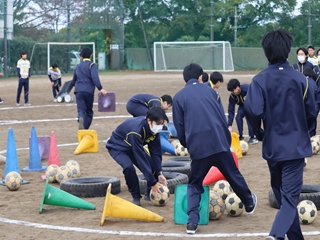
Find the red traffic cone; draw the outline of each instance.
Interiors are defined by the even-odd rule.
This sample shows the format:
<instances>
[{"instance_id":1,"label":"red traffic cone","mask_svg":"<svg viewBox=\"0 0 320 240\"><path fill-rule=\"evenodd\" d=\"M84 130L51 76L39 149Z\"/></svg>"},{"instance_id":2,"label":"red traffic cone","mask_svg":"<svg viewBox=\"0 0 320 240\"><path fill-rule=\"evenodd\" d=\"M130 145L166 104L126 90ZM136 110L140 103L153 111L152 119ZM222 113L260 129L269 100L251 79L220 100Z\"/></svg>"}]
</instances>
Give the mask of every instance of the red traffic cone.
<instances>
[{"instance_id":1,"label":"red traffic cone","mask_svg":"<svg viewBox=\"0 0 320 240\"><path fill-rule=\"evenodd\" d=\"M56 138L55 132L53 131L51 132L50 143L49 158L48 162L48 166L50 166L52 164L57 164L55 165L60 166L60 161L58 153Z\"/></svg>"}]
</instances>

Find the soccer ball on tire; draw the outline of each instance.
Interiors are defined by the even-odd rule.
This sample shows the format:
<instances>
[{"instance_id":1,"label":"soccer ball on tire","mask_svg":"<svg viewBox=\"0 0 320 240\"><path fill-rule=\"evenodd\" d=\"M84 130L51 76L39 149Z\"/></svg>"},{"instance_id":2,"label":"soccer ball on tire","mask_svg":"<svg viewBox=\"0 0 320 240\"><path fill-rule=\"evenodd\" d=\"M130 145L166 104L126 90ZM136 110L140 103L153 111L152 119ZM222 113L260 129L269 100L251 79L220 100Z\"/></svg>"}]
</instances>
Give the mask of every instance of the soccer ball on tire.
<instances>
[{"instance_id":1,"label":"soccer ball on tire","mask_svg":"<svg viewBox=\"0 0 320 240\"><path fill-rule=\"evenodd\" d=\"M242 141L241 139L240 144L242 151L242 155L245 156L248 152L249 146L247 142L243 140Z\"/></svg>"},{"instance_id":2,"label":"soccer ball on tire","mask_svg":"<svg viewBox=\"0 0 320 240\"><path fill-rule=\"evenodd\" d=\"M160 185L159 189L161 193L161 194L157 192L155 193L154 193L151 188L150 195L150 199L153 204L157 206L163 206L169 201L170 197L170 192L167 186L161 184L161 187Z\"/></svg>"},{"instance_id":3,"label":"soccer ball on tire","mask_svg":"<svg viewBox=\"0 0 320 240\"><path fill-rule=\"evenodd\" d=\"M56 180L60 183L63 181L72 177L72 173L70 168L66 166L60 166L57 170L56 176Z\"/></svg>"},{"instance_id":4,"label":"soccer ball on tire","mask_svg":"<svg viewBox=\"0 0 320 240\"><path fill-rule=\"evenodd\" d=\"M80 177L81 175L80 167L77 161L73 160L70 160L64 165L70 168L72 172L72 178Z\"/></svg>"},{"instance_id":5,"label":"soccer ball on tire","mask_svg":"<svg viewBox=\"0 0 320 240\"><path fill-rule=\"evenodd\" d=\"M231 216L238 216L242 214L244 210L244 206L242 202L238 196L234 193L232 193L226 198L225 202L226 208L227 213Z\"/></svg>"},{"instance_id":6,"label":"soccer ball on tire","mask_svg":"<svg viewBox=\"0 0 320 240\"><path fill-rule=\"evenodd\" d=\"M22 179L21 175L18 172L12 171L5 176L5 183L8 189L12 191L15 191L19 189L21 185Z\"/></svg>"},{"instance_id":7,"label":"soccer ball on tire","mask_svg":"<svg viewBox=\"0 0 320 240\"><path fill-rule=\"evenodd\" d=\"M224 200L220 197L218 193L211 190L210 193L209 211L209 219L214 220L216 220L220 218L223 214L225 210L225 205Z\"/></svg>"},{"instance_id":8,"label":"soccer ball on tire","mask_svg":"<svg viewBox=\"0 0 320 240\"><path fill-rule=\"evenodd\" d=\"M176 145L175 148L175 154L178 156L187 156L189 154L187 148L183 147L180 143Z\"/></svg>"},{"instance_id":9,"label":"soccer ball on tire","mask_svg":"<svg viewBox=\"0 0 320 240\"><path fill-rule=\"evenodd\" d=\"M225 180L219 180L214 184L212 189L213 191L218 193L220 197L224 200L226 199L228 195L230 195L233 191L229 183Z\"/></svg>"},{"instance_id":10,"label":"soccer ball on tire","mask_svg":"<svg viewBox=\"0 0 320 240\"><path fill-rule=\"evenodd\" d=\"M46 170L45 174L46 176L49 180L49 182L56 182L56 177L57 171L59 167L55 164L51 164L51 166L50 164Z\"/></svg>"},{"instance_id":11,"label":"soccer ball on tire","mask_svg":"<svg viewBox=\"0 0 320 240\"><path fill-rule=\"evenodd\" d=\"M300 202L297 207L299 216L300 223L305 224L310 224L316 219L317 215L317 209L315 205L312 201L308 200L304 200Z\"/></svg>"}]
</instances>

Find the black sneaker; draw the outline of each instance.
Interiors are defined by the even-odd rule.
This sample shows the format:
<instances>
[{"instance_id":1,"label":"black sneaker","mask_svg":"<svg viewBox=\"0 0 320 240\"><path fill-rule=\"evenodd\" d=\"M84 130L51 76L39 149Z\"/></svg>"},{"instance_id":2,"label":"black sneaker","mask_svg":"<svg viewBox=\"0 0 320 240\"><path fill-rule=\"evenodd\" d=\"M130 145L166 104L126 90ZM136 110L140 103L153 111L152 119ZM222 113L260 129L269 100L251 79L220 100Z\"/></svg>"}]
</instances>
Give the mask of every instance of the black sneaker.
<instances>
[{"instance_id":1,"label":"black sneaker","mask_svg":"<svg viewBox=\"0 0 320 240\"><path fill-rule=\"evenodd\" d=\"M240 141L245 139L244 138L243 136L239 136L239 139Z\"/></svg>"},{"instance_id":2,"label":"black sneaker","mask_svg":"<svg viewBox=\"0 0 320 240\"><path fill-rule=\"evenodd\" d=\"M149 201L151 201L150 197L150 193L145 192L147 193L144 194L144 200Z\"/></svg>"},{"instance_id":3,"label":"black sneaker","mask_svg":"<svg viewBox=\"0 0 320 240\"><path fill-rule=\"evenodd\" d=\"M0 104L2 104L4 102L0 97Z\"/></svg>"},{"instance_id":4,"label":"black sneaker","mask_svg":"<svg viewBox=\"0 0 320 240\"><path fill-rule=\"evenodd\" d=\"M132 203L138 206L141 206L140 202L140 198L133 198Z\"/></svg>"},{"instance_id":5,"label":"black sneaker","mask_svg":"<svg viewBox=\"0 0 320 240\"><path fill-rule=\"evenodd\" d=\"M84 120L81 116L79 119L79 123L78 130L84 130L85 129L84 126Z\"/></svg>"},{"instance_id":6,"label":"black sneaker","mask_svg":"<svg viewBox=\"0 0 320 240\"><path fill-rule=\"evenodd\" d=\"M246 214L249 215L254 213L257 203L258 202L257 197L256 195L252 193L251 195L253 200L253 205L245 206Z\"/></svg>"},{"instance_id":7,"label":"black sneaker","mask_svg":"<svg viewBox=\"0 0 320 240\"><path fill-rule=\"evenodd\" d=\"M255 137L251 137L249 141L248 140L248 144L252 145L253 144L257 144L259 142Z\"/></svg>"},{"instance_id":8,"label":"black sneaker","mask_svg":"<svg viewBox=\"0 0 320 240\"><path fill-rule=\"evenodd\" d=\"M187 234L195 234L198 228L198 224L188 223L186 229Z\"/></svg>"}]
</instances>

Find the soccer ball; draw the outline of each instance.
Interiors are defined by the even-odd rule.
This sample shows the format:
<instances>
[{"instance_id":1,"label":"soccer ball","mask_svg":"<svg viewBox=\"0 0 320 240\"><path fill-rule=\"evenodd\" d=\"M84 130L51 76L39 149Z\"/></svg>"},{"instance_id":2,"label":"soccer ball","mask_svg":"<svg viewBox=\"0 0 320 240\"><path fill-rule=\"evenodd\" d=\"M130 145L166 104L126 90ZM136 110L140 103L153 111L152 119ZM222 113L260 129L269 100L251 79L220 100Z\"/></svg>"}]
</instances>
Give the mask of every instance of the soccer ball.
<instances>
[{"instance_id":1,"label":"soccer ball","mask_svg":"<svg viewBox=\"0 0 320 240\"><path fill-rule=\"evenodd\" d=\"M314 155L318 153L320 150L320 145L319 138L316 136L314 136L312 137L311 138L312 152Z\"/></svg>"},{"instance_id":2,"label":"soccer ball","mask_svg":"<svg viewBox=\"0 0 320 240\"><path fill-rule=\"evenodd\" d=\"M187 150L187 148L183 147L180 143L176 145L175 148L175 154L178 156L187 156L189 154Z\"/></svg>"},{"instance_id":3,"label":"soccer ball","mask_svg":"<svg viewBox=\"0 0 320 240\"><path fill-rule=\"evenodd\" d=\"M224 200L220 197L218 193L211 190L210 193L209 211L209 219L215 220L220 218L223 214L225 210L225 205Z\"/></svg>"},{"instance_id":4,"label":"soccer ball","mask_svg":"<svg viewBox=\"0 0 320 240\"><path fill-rule=\"evenodd\" d=\"M174 140L170 143L174 146L174 148L181 143L180 142L179 140Z\"/></svg>"},{"instance_id":5,"label":"soccer ball","mask_svg":"<svg viewBox=\"0 0 320 240\"><path fill-rule=\"evenodd\" d=\"M77 161L73 160L70 160L64 165L70 168L72 172L72 178L80 177L81 175L80 167Z\"/></svg>"},{"instance_id":6,"label":"soccer ball","mask_svg":"<svg viewBox=\"0 0 320 240\"><path fill-rule=\"evenodd\" d=\"M240 144L242 151L242 155L245 156L247 154L249 147L248 143L246 141L242 140L241 139Z\"/></svg>"},{"instance_id":7,"label":"soccer ball","mask_svg":"<svg viewBox=\"0 0 320 240\"><path fill-rule=\"evenodd\" d=\"M60 166L57 170L56 176L55 177L56 179L59 183L63 181L64 180L68 179L72 177L72 172L70 168L66 166Z\"/></svg>"},{"instance_id":8,"label":"soccer ball","mask_svg":"<svg viewBox=\"0 0 320 240\"><path fill-rule=\"evenodd\" d=\"M167 186L161 184L161 188L160 186L159 189L162 194L158 193L159 192L154 193L151 188L150 194L150 198L152 203L157 206L163 206L169 201L170 197L170 192Z\"/></svg>"},{"instance_id":9,"label":"soccer ball","mask_svg":"<svg viewBox=\"0 0 320 240\"><path fill-rule=\"evenodd\" d=\"M10 172L5 176L5 183L8 189L12 191L15 191L19 189L21 185L22 179L21 175L17 172L14 171Z\"/></svg>"},{"instance_id":10,"label":"soccer ball","mask_svg":"<svg viewBox=\"0 0 320 240\"><path fill-rule=\"evenodd\" d=\"M228 195L230 195L233 191L229 183L225 180L221 180L217 181L214 185L212 189L213 191L218 193L220 197L224 200L226 199Z\"/></svg>"},{"instance_id":11,"label":"soccer ball","mask_svg":"<svg viewBox=\"0 0 320 240\"><path fill-rule=\"evenodd\" d=\"M297 207L299 216L300 223L305 224L310 224L316 219L317 215L317 209L315 205L312 201L308 200L304 200L300 202Z\"/></svg>"},{"instance_id":12,"label":"soccer ball","mask_svg":"<svg viewBox=\"0 0 320 240\"><path fill-rule=\"evenodd\" d=\"M57 171L59 167L55 164L51 164L51 166L50 164L46 170L45 174L46 176L49 180L49 182L56 182L56 177Z\"/></svg>"},{"instance_id":13,"label":"soccer ball","mask_svg":"<svg viewBox=\"0 0 320 240\"><path fill-rule=\"evenodd\" d=\"M227 213L231 216L238 216L242 214L244 210L244 206L240 199L235 193L231 193L226 199L225 201L226 209Z\"/></svg>"}]
</instances>

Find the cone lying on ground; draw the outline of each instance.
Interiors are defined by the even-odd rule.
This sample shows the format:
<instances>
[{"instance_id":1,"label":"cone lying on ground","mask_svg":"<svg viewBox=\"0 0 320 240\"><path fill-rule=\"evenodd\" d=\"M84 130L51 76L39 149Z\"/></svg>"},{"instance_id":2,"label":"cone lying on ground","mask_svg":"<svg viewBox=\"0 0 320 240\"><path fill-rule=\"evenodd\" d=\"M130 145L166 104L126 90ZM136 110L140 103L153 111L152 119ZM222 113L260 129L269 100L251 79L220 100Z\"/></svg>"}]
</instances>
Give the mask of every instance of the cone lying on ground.
<instances>
[{"instance_id":1,"label":"cone lying on ground","mask_svg":"<svg viewBox=\"0 0 320 240\"><path fill-rule=\"evenodd\" d=\"M98 137L96 131L92 130L78 130L78 140L79 144L74 153L76 155L77 155L83 152L98 152L99 148L98 141Z\"/></svg>"}]
</instances>

